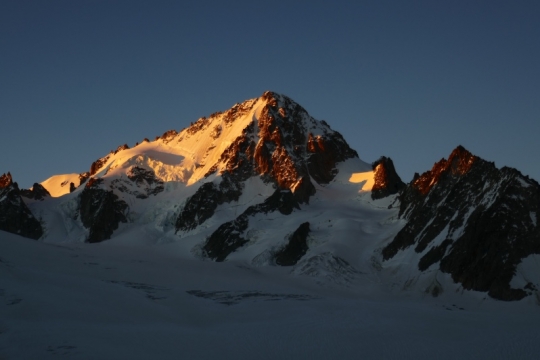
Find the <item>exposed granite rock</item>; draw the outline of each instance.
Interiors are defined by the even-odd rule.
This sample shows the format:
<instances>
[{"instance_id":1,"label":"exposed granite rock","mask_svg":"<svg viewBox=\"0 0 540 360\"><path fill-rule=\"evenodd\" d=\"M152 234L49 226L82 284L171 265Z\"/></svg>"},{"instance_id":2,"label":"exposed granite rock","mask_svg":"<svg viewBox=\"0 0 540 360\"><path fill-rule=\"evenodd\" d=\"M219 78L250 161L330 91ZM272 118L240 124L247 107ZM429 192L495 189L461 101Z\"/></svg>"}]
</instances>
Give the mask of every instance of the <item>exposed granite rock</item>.
<instances>
[{"instance_id":1,"label":"exposed granite rock","mask_svg":"<svg viewBox=\"0 0 540 360\"><path fill-rule=\"evenodd\" d=\"M126 223L127 221L125 214L129 206L110 190L106 190L99 187L103 180L91 178L81 193L80 198L79 214L83 225L90 230L87 242L94 243L109 239L114 231L118 228L120 222Z\"/></svg>"},{"instance_id":2,"label":"exposed granite rock","mask_svg":"<svg viewBox=\"0 0 540 360\"><path fill-rule=\"evenodd\" d=\"M120 146L111 154L115 154L119 152L130 148L129 147L127 144L125 144Z\"/></svg>"},{"instance_id":3,"label":"exposed granite rock","mask_svg":"<svg viewBox=\"0 0 540 360\"><path fill-rule=\"evenodd\" d=\"M197 190L195 194L188 199L184 207L178 217L176 223L176 230L189 231L201 224L213 215L218 206L226 202L237 201L242 193L243 183L234 181L233 177L228 173L224 173L219 185L209 182L204 184Z\"/></svg>"},{"instance_id":4,"label":"exposed granite rock","mask_svg":"<svg viewBox=\"0 0 540 360\"><path fill-rule=\"evenodd\" d=\"M216 261L224 261L228 255L249 241L242 234L247 230L249 223L249 218L259 213L267 213L277 211L285 215L291 214L295 208L300 209L299 205L291 191L278 189L262 203L257 205L251 206L242 214L234 220L224 223L215 231L210 236L207 240L203 248L206 254L206 256Z\"/></svg>"},{"instance_id":5,"label":"exposed granite rock","mask_svg":"<svg viewBox=\"0 0 540 360\"><path fill-rule=\"evenodd\" d=\"M162 140L164 140L164 142L168 142L169 141L177 135L179 133L175 130L173 129L165 132L161 137Z\"/></svg>"},{"instance_id":6,"label":"exposed granite rock","mask_svg":"<svg viewBox=\"0 0 540 360\"><path fill-rule=\"evenodd\" d=\"M309 203L309 198L316 193L315 187L309 179L310 178L302 177L291 187L295 200L299 203Z\"/></svg>"},{"instance_id":7,"label":"exposed granite rock","mask_svg":"<svg viewBox=\"0 0 540 360\"><path fill-rule=\"evenodd\" d=\"M34 183L32 189L26 189L20 190L21 197L22 196L31 199L38 200L42 200L46 197L50 197L50 193L40 184L36 183Z\"/></svg>"},{"instance_id":8,"label":"exposed granite rock","mask_svg":"<svg viewBox=\"0 0 540 360\"><path fill-rule=\"evenodd\" d=\"M372 188L371 196L373 200L383 198L397 193L405 187L405 185L395 170L393 162L390 158L383 156L372 164L374 172L374 184Z\"/></svg>"},{"instance_id":9,"label":"exposed granite rock","mask_svg":"<svg viewBox=\"0 0 540 360\"><path fill-rule=\"evenodd\" d=\"M123 193L132 195L139 199L145 199L152 195L156 195L163 191L164 191L164 182L157 177L152 169L147 169L137 166L131 166L126 172L127 178L123 177L112 180L110 184L111 189L115 189Z\"/></svg>"},{"instance_id":10,"label":"exposed granite rock","mask_svg":"<svg viewBox=\"0 0 540 360\"><path fill-rule=\"evenodd\" d=\"M260 175L272 182L280 189L290 189L294 192L293 187L302 177L306 183L313 177L318 183L329 183L337 173L335 167L337 163L353 157L358 157L357 153L349 147L343 138L338 132L334 131L324 122L319 122L313 119L303 108L288 97L271 92L265 92L262 97L267 103L261 110L256 123L252 123L234 143L224 152L219 161L227 164L227 171L232 172L239 168L242 163L248 163L249 173ZM323 134L316 137L316 143L311 132L315 129ZM236 113L228 115L233 121ZM217 168L213 168L206 176L214 172ZM307 202L307 197L301 202ZM246 114L244 110L240 115ZM253 139L257 140L256 144Z\"/></svg>"},{"instance_id":11,"label":"exposed granite rock","mask_svg":"<svg viewBox=\"0 0 540 360\"><path fill-rule=\"evenodd\" d=\"M266 92L262 97L267 100L267 104L262 110L258 120L259 138L255 154L256 168L262 174L270 174L275 181L279 188L292 188L302 177L305 182L310 182L311 177L320 184L327 184L337 175L336 164L350 158L358 156L356 152L350 148L339 132L334 131L324 122L319 122L310 117L306 110L286 96L270 92ZM300 202L307 202L309 198L316 191L312 186L312 192L307 196L299 197ZM311 131L317 131L322 133L314 137Z\"/></svg>"},{"instance_id":12,"label":"exposed granite rock","mask_svg":"<svg viewBox=\"0 0 540 360\"><path fill-rule=\"evenodd\" d=\"M83 185L89 178L90 176L90 172L84 172L80 174L79 175L79 186Z\"/></svg>"},{"instance_id":13,"label":"exposed granite rock","mask_svg":"<svg viewBox=\"0 0 540 360\"><path fill-rule=\"evenodd\" d=\"M41 224L34 216L22 199L20 190L16 182L12 181L11 173L0 175L0 230L12 233L33 239L39 239L43 234L43 230Z\"/></svg>"},{"instance_id":14,"label":"exposed granite rock","mask_svg":"<svg viewBox=\"0 0 540 360\"><path fill-rule=\"evenodd\" d=\"M399 216L408 220L407 224L383 250L383 259L390 259L400 251L413 251L423 254L417 267L422 271L437 264L442 271L451 274L452 278L466 289L487 292L493 298L504 300L518 300L531 293L529 288L515 289L510 287L510 283L521 260L531 254L540 254L540 228L536 220L540 211L540 184L511 168L497 169L494 164L481 159L460 146L453 151L448 160L443 159L434 165L433 169L415 178L400 194L401 203Z\"/></svg>"},{"instance_id":15,"label":"exposed granite rock","mask_svg":"<svg viewBox=\"0 0 540 360\"><path fill-rule=\"evenodd\" d=\"M9 171L7 174L5 173L0 176L0 189L3 189L8 187L12 185L13 183L12 176Z\"/></svg>"},{"instance_id":16,"label":"exposed granite rock","mask_svg":"<svg viewBox=\"0 0 540 360\"><path fill-rule=\"evenodd\" d=\"M276 253L275 257L275 261L277 265L286 266L292 266L296 264L306 253L308 249L307 241L307 237L310 231L310 226L309 222L305 222L299 226L295 232L290 236L288 244L280 251Z\"/></svg>"},{"instance_id":17,"label":"exposed granite rock","mask_svg":"<svg viewBox=\"0 0 540 360\"><path fill-rule=\"evenodd\" d=\"M128 178L138 186L145 194L143 194L142 198L145 198L151 195L156 195L164 190L164 182L156 177L155 172L150 169L145 169L137 166L133 166L128 170L127 174ZM140 195L136 197L141 197Z\"/></svg>"},{"instance_id":18,"label":"exposed granite rock","mask_svg":"<svg viewBox=\"0 0 540 360\"><path fill-rule=\"evenodd\" d=\"M218 161L204 176L208 177L220 168L222 176L232 180L238 184L253 176L259 176L266 182L272 183L279 190L291 190L297 203L308 203L310 198L316 191L311 179L323 184L330 182L337 173L336 164L359 155L349 147L341 135L330 128L326 123L315 120L299 105L287 97L271 92L265 92L261 98L267 102L261 109L258 118L243 130L242 134L229 145ZM223 203L237 200L242 190L230 192L227 188L231 187L227 180L225 188L208 183L203 185L187 202L176 223L177 230L190 230L201 224L212 216L217 206ZM223 114L226 124L231 124L239 117L245 115L254 105L256 101L250 100L242 104L237 104L230 110ZM186 131L191 135L208 126L210 120L202 117ZM321 133L313 138L312 131ZM211 114L210 119L221 114ZM219 136L221 128L214 132Z\"/></svg>"},{"instance_id":19,"label":"exposed granite rock","mask_svg":"<svg viewBox=\"0 0 540 360\"><path fill-rule=\"evenodd\" d=\"M89 175L90 176L92 176L96 174L105 164L108 160L110 158L111 154L108 154L108 155L97 160L92 163L90 168Z\"/></svg>"},{"instance_id":20,"label":"exposed granite rock","mask_svg":"<svg viewBox=\"0 0 540 360\"><path fill-rule=\"evenodd\" d=\"M235 220L224 223L214 232L210 236L207 240L203 248L207 257L218 262L224 261L228 255L249 241L241 235L248 227L249 221L248 216L242 215L235 219Z\"/></svg>"},{"instance_id":21,"label":"exposed granite rock","mask_svg":"<svg viewBox=\"0 0 540 360\"><path fill-rule=\"evenodd\" d=\"M328 184L337 174L336 164L354 157L358 157L357 152L350 148L340 133L336 132L329 133L324 137L319 136L315 137L309 132L307 148L310 154L308 160L308 169L311 176L320 184Z\"/></svg>"},{"instance_id":22,"label":"exposed granite rock","mask_svg":"<svg viewBox=\"0 0 540 360\"><path fill-rule=\"evenodd\" d=\"M289 215L296 209L300 210L300 204L296 199L293 193L289 190L280 190L278 189L269 197L261 204L255 205L248 208L244 213L245 214L250 216L254 215L258 213L262 213L266 214L271 212L278 211L284 215Z\"/></svg>"}]
</instances>

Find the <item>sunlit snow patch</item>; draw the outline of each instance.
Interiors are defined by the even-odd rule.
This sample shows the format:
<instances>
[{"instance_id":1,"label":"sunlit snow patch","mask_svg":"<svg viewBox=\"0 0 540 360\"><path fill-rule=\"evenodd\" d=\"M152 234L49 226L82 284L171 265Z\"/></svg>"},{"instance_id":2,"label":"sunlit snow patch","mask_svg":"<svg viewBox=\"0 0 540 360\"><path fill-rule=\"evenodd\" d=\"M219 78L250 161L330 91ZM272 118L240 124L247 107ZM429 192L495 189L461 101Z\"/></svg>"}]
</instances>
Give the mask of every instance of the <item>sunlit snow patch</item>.
<instances>
[{"instance_id":1,"label":"sunlit snow patch","mask_svg":"<svg viewBox=\"0 0 540 360\"><path fill-rule=\"evenodd\" d=\"M80 182L79 174L75 173L67 174L55 175L47 179L40 183L49 192L52 197L59 197L66 194L70 194L70 183L73 182L75 187L79 186Z\"/></svg>"},{"instance_id":2,"label":"sunlit snow patch","mask_svg":"<svg viewBox=\"0 0 540 360\"><path fill-rule=\"evenodd\" d=\"M352 173L349 179L349 183L361 184L362 186L361 190L365 191L369 191L373 188L374 182L374 175L373 171L370 171L366 172Z\"/></svg>"}]
</instances>

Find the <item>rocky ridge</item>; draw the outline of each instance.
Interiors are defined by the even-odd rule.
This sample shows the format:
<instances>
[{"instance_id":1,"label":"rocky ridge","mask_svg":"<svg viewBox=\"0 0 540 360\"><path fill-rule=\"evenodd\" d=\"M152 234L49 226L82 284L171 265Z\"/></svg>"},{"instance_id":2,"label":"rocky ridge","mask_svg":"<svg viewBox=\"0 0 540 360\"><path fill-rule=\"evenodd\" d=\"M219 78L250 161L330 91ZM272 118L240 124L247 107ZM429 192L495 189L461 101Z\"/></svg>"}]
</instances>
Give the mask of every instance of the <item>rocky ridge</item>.
<instances>
[{"instance_id":1,"label":"rocky ridge","mask_svg":"<svg viewBox=\"0 0 540 360\"><path fill-rule=\"evenodd\" d=\"M419 257L417 265L420 272L435 267L451 275L454 281L461 284L464 289L486 292L492 297L503 300L518 300L533 293L537 285L529 283L522 288L512 288L510 284L516 272L516 267L523 259L532 254L540 254L540 228L536 219L540 211L540 184L514 169L505 167L497 169L494 164L475 156L461 146L453 151L447 160L443 158L429 171L415 177L399 194L400 204L399 216L408 222L384 249L382 253L385 260L389 260L401 251L415 251Z\"/></svg>"},{"instance_id":2,"label":"rocky ridge","mask_svg":"<svg viewBox=\"0 0 540 360\"><path fill-rule=\"evenodd\" d=\"M13 182L11 174L9 172L0 176L0 230L16 234L33 239L39 239L43 234L43 229L40 222L34 216L21 197L21 191L16 182ZM40 193L37 189L33 194Z\"/></svg>"}]
</instances>

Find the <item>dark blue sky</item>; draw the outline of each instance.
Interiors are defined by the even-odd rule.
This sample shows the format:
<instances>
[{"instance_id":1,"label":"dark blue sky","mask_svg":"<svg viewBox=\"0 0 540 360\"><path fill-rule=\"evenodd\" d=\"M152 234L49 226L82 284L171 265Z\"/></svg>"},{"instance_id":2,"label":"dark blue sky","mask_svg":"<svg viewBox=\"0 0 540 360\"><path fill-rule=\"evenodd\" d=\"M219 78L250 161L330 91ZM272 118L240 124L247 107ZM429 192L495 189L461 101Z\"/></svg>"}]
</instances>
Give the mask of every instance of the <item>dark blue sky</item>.
<instances>
[{"instance_id":1,"label":"dark blue sky","mask_svg":"<svg viewBox=\"0 0 540 360\"><path fill-rule=\"evenodd\" d=\"M196 119L271 90L288 95L307 109L313 117L324 120L341 133L364 161L373 161L382 155L390 156L404 180L409 182L415 172L424 172L459 144L499 166L512 166L540 181L540 1L376 1L354 4L350 1L134 1L17 1L0 3L0 120L1 124L0 173L9 171L23 188L56 174L87 171L93 161L125 142L131 146L145 137L152 138L168 130L184 128Z\"/></svg>"}]
</instances>

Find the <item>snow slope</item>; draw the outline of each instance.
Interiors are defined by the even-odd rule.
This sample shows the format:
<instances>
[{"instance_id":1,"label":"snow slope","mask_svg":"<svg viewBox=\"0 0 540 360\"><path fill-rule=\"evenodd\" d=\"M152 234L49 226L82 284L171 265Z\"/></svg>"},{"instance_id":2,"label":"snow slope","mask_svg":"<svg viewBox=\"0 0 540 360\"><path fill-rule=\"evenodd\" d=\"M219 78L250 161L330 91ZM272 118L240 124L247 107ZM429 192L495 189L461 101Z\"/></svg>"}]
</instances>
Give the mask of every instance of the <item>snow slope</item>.
<instances>
[{"instance_id":1,"label":"snow slope","mask_svg":"<svg viewBox=\"0 0 540 360\"><path fill-rule=\"evenodd\" d=\"M70 174L55 175L47 179L40 183L44 187L48 190L52 197L59 197L70 193L70 184L72 181L77 188L80 184L79 174L74 173Z\"/></svg>"},{"instance_id":2,"label":"snow slope","mask_svg":"<svg viewBox=\"0 0 540 360\"><path fill-rule=\"evenodd\" d=\"M173 243L160 246L121 246L115 243L54 245L38 242L0 231L0 359L54 359L60 357L72 359L167 359L188 358L204 359L227 358L287 359L300 358L325 359L332 358L355 359L456 359L535 359L540 349L540 335L537 329L540 316L532 302L506 303L488 299L459 297L412 299L394 296L373 288L369 296L360 294L353 288L319 286L304 276L291 276L287 268L275 267L251 268L241 261L216 263L179 255ZM372 281L366 278L362 284L369 285Z\"/></svg>"}]
</instances>

